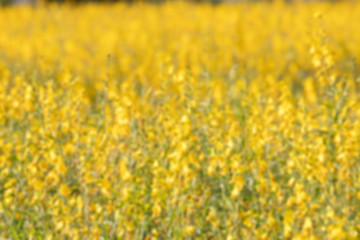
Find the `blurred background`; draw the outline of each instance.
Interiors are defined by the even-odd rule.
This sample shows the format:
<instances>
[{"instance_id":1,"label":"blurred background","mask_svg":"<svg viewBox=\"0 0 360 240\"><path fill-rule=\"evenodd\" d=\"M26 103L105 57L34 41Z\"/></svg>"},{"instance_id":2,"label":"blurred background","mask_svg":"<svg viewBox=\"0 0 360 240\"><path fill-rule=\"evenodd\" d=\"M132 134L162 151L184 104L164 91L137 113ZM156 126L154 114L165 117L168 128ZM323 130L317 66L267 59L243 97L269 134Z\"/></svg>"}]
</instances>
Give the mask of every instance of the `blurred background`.
<instances>
[{"instance_id":1,"label":"blurred background","mask_svg":"<svg viewBox=\"0 0 360 240\"><path fill-rule=\"evenodd\" d=\"M103 3L120 2L132 3L137 2L143 2L160 3L168 1L166 0L0 0L0 5L5 6L23 4L27 4L34 5L34 6L40 3L47 3L51 2L60 3L70 3L74 4L81 3L87 3L92 2L96 3L103 2ZM187 0L185 1L196 2L204 2L208 3L217 4L223 2L270 2L279 1L279 0ZM289 3L294 2L317 2L321 1L330 2L339 2L339 0L281 0L280 1Z\"/></svg>"}]
</instances>

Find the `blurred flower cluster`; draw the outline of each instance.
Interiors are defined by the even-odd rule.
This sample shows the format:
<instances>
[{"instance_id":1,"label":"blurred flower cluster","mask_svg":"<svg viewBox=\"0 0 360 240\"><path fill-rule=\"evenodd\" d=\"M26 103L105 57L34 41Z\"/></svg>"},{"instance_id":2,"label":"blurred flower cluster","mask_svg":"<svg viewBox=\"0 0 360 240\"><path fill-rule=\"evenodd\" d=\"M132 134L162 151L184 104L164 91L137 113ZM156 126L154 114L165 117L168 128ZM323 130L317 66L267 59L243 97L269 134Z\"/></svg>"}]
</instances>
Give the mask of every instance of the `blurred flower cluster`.
<instances>
[{"instance_id":1,"label":"blurred flower cluster","mask_svg":"<svg viewBox=\"0 0 360 240\"><path fill-rule=\"evenodd\" d=\"M359 85L360 34L358 30L360 3L268 4L223 3L217 6L174 2L160 5L143 4L87 5L77 7L52 5L35 8L25 7L0 8L0 238L9 239L312 239L360 239L360 118Z\"/></svg>"}]
</instances>

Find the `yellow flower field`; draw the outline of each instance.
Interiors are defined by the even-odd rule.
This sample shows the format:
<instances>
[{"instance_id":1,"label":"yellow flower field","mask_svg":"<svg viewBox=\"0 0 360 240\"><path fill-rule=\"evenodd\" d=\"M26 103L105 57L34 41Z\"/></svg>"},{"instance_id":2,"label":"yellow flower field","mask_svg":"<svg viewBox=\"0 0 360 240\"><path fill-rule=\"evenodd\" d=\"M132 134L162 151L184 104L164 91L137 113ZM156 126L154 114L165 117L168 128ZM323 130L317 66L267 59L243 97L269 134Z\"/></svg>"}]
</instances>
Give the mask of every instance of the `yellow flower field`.
<instances>
[{"instance_id":1,"label":"yellow flower field","mask_svg":"<svg viewBox=\"0 0 360 240\"><path fill-rule=\"evenodd\" d=\"M225 3L214 5L176 2L154 5L142 3L106 5L45 5L34 8L14 6L0 9L0 239L195 239L244 240L261 239L360 239L360 8L360 2L284 4L278 1L274 3Z\"/></svg>"}]
</instances>

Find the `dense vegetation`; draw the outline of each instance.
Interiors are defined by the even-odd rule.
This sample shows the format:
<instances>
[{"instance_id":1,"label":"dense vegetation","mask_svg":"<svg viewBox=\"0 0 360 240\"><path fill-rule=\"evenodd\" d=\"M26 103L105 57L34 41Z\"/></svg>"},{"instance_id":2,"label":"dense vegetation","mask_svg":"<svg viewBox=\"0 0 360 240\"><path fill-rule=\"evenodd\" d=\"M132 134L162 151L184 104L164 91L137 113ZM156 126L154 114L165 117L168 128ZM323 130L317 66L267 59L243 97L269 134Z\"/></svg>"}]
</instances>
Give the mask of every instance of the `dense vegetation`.
<instances>
[{"instance_id":1,"label":"dense vegetation","mask_svg":"<svg viewBox=\"0 0 360 240\"><path fill-rule=\"evenodd\" d=\"M360 3L327 3L285 5L280 3L200 5L176 2L159 5L133 4L69 6L15 7L0 9L0 223L0 238L11 239L327 239L359 239L360 221L360 119L359 84L360 34L358 30Z\"/></svg>"}]
</instances>

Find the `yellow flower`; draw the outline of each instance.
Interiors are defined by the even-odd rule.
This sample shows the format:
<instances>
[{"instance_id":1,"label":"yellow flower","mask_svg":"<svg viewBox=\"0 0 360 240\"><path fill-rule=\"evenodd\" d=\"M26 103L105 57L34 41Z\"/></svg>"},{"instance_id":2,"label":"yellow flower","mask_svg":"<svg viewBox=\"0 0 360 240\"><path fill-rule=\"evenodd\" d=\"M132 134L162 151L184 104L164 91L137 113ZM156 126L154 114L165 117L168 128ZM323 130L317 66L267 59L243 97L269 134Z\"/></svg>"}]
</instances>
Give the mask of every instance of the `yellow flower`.
<instances>
[{"instance_id":1,"label":"yellow flower","mask_svg":"<svg viewBox=\"0 0 360 240\"><path fill-rule=\"evenodd\" d=\"M195 231L195 226L191 225L187 226L186 225L185 231L186 235L191 235L189 236L194 235Z\"/></svg>"},{"instance_id":2,"label":"yellow flower","mask_svg":"<svg viewBox=\"0 0 360 240\"><path fill-rule=\"evenodd\" d=\"M303 230L309 232L307 231L311 231L313 227L313 225L312 221L310 217L309 217L305 218L305 220L303 226Z\"/></svg>"},{"instance_id":3,"label":"yellow flower","mask_svg":"<svg viewBox=\"0 0 360 240\"><path fill-rule=\"evenodd\" d=\"M60 194L64 196L64 197L68 197L70 195L71 191L69 187L65 184L61 184L59 190Z\"/></svg>"}]
</instances>

